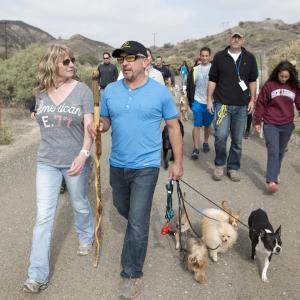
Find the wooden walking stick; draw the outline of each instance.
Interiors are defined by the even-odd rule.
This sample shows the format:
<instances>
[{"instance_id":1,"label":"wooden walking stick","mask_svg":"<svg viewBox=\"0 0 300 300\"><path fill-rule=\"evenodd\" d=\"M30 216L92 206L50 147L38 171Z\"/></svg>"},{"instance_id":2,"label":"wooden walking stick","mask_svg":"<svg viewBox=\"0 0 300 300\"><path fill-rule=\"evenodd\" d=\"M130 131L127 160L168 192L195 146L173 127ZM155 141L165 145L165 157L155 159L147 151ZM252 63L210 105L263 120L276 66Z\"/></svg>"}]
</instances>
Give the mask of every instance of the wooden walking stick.
<instances>
[{"instance_id":1,"label":"wooden walking stick","mask_svg":"<svg viewBox=\"0 0 300 300\"><path fill-rule=\"evenodd\" d=\"M103 208L101 196L100 168L100 158L102 149L101 140L101 134L99 130L99 114L100 110L99 106L100 106L98 82L98 78L99 74L98 70L94 70L92 76L92 87L94 102L94 122L96 126L97 130L97 134L95 140L95 186L96 194L95 217L96 221L95 232L95 256L94 267L98 266L100 258L100 243L101 225L103 212Z\"/></svg>"}]
</instances>

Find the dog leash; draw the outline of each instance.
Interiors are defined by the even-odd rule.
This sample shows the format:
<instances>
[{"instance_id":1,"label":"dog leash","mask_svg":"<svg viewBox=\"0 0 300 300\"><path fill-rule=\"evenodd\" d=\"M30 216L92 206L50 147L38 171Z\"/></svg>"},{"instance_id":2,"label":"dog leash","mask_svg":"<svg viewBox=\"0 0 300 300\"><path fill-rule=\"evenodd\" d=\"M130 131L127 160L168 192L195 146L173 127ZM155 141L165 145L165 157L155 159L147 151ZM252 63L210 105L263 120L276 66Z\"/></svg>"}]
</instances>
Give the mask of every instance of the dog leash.
<instances>
[{"instance_id":1,"label":"dog leash","mask_svg":"<svg viewBox=\"0 0 300 300\"><path fill-rule=\"evenodd\" d=\"M204 198L208 201L213 204L221 210L223 211L234 219L248 229L250 227L243 222L233 216L233 215L226 211L216 203L212 200L206 196L196 189L191 185L182 179L179 180L195 192ZM215 219L207 216L193 206L187 201L184 199L183 198L183 202L187 203L188 205L198 213L210 219L217 221L220 221Z\"/></svg>"},{"instance_id":2,"label":"dog leash","mask_svg":"<svg viewBox=\"0 0 300 300\"><path fill-rule=\"evenodd\" d=\"M185 202L189 204L184 198L182 195L182 191L181 190L179 181L175 181L177 182L177 193L178 197L179 215L179 222L180 226L179 231L179 238L180 250L182 250L181 237L181 209L182 211L181 204L182 206L184 211L188 222L190 227L197 238L201 239L200 235L198 234L192 225L185 206ZM211 248L207 246L206 247L210 250L216 250L222 245L220 244L215 248ZM204 216L215 221L219 221L215 219L207 216L205 214L201 213Z\"/></svg>"},{"instance_id":3,"label":"dog leash","mask_svg":"<svg viewBox=\"0 0 300 300\"><path fill-rule=\"evenodd\" d=\"M162 228L161 233L163 235L172 235L176 234L172 231L170 224L170 220L174 217L175 213L174 212L172 203L173 201L172 197L173 193L173 181L170 179L166 185L167 195L167 201L165 218L166 220L166 225ZM187 251L182 247L181 236L182 234L181 227L182 211L184 210L190 227L195 235L200 239L201 239L200 235L198 234L194 228L191 223L185 206L185 202L189 204L190 205L184 198L181 190L179 181L175 181L177 182L177 190L178 204L179 224L178 222L179 239L180 251ZM219 221L215 219L207 216L199 211L202 215L206 217L215 221ZM209 248L207 249L214 250L218 249L221 245L220 244L215 248Z\"/></svg>"},{"instance_id":4,"label":"dog leash","mask_svg":"<svg viewBox=\"0 0 300 300\"><path fill-rule=\"evenodd\" d=\"M174 211L172 207L172 202L173 202L172 198L173 190L173 183L171 179L170 179L166 185L167 195L167 201L165 217L166 221L166 225L162 228L161 233L163 235L174 235L174 233L171 228L170 225L170 221L174 216L175 215Z\"/></svg>"}]
</instances>

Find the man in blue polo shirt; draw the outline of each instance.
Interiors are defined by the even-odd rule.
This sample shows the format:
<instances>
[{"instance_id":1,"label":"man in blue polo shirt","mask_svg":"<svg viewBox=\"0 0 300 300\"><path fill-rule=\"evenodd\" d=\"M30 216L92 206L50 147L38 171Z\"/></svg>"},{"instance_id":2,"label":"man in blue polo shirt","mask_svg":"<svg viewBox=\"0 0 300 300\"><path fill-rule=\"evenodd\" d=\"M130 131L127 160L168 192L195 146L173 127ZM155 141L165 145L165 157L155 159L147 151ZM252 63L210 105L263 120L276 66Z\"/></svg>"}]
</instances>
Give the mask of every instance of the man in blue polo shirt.
<instances>
[{"instance_id":1,"label":"man in blue polo shirt","mask_svg":"<svg viewBox=\"0 0 300 300\"><path fill-rule=\"evenodd\" d=\"M169 129L175 160L169 171L169 177L175 180L180 179L183 173L182 162L182 139L177 118L176 107L171 95L167 88L145 75L145 69L149 63L146 48L141 44L135 41L127 41L120 48L113 51L112 56L118 59L125 79L110 83L105 90L101 105L100 131L104 132L112 127L112 149L110 157L110 181L113 191L113 202L119 213L128 220L122 253L121 260L123 282L120 297L124 299L132 299L140 293L143 280L143 266L147 249L151 208L154 191L158 177L161 159L161 134L160 125L163 118Z\"/></svg>"}]
</instances>

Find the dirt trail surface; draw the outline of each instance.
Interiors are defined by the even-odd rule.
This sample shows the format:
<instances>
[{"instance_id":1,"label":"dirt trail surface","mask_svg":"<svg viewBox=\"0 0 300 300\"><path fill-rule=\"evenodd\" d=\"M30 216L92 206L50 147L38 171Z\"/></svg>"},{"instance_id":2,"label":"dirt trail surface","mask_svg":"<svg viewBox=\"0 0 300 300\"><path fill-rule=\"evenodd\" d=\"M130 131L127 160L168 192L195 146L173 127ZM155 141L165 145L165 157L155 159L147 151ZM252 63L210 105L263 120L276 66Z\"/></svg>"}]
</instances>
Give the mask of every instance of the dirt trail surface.
<instances>
[{"instance_id":1,"label":"dirt trail surface","mask_svg":"<svg viewBox=\"0 0 300 300\"><path fill-rule=\"evenodd\" d=\"M232 182L226 177L220 182L213 181L211 177L214 156L213 137L210 141L211 150L208 154L201 153L198 161L189 160L192 149L191 123L186 121L184 143L184 179L206 196L219 203L223 200L227 200L232 208L241 211L241 220L246 223L251 210L261 207L267 211L272 224L276 228L282 224L283 255L273 257L268 273L269 283L264 283L260 280L257 265L250 260L250 243L247 229L240 225L238 242L230 252L220 255L217 263L209 262L205 284L201 285L194 281L193 276L185 270L179 260L179 252L174 249L173 238L159 234L164 223L166 196L165 186L168 176L167 171L161 169L160 176L154 198L148 251L144 269L145 286L139 299L271 299L300 299L299 249L300 223L299 191L300 181L300 139L294 136L290 143L283 165L279 192L274 195L268 195L265 191L264 177L266 162L266 151L263 140L253 136L243 142L242 179L239 183ZM103 153L101 160L102 197L104 204L104 213L101 258L99 268L93 268L93 254L83 258L76 255L78 243L73 224L73 218L67 193L61 196L60 203L57 210L52 242L50 283L48 288L37 297L41 299L117 299L120 280L120 255L126 222L118 215L112 204L112 195L108 180L108 158L111 142L109 133L103 136ZM0 197L1 201L0 222L1 233L0 248L0 299L32 299L36 297L24 294L21 290L22 283L26 279L35 214L35 164L39 133L36 123L21 118L15 122L9 121L15 132L15 141L10 146L0 146ZM187 192L187 200L199 209L213 206L181 183L182 190ZM197 227L200 217L197 213L190 211L192 221ZM90 186L90 197L94 205L94 187ZM174 207L177 199L174 194Z\"/></svg>"}]
</instances>

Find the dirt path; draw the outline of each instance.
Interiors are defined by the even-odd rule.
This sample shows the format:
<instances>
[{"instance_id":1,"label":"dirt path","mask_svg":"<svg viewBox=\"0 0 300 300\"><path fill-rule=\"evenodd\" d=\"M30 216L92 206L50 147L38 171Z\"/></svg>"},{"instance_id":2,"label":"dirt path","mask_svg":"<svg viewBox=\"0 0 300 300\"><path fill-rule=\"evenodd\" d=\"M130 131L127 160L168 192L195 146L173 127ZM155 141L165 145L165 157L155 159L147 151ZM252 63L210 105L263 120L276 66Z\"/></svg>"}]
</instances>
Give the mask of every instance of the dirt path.
<instances>
[{"instance_id":1,"label":"dirt path","mask_svg":"<svg viewBox=\"0 0 300 300\"><path fill-rule=\"evenodd\" d=\"M300 291L299 253L300 215L299 201L300 167L299 139L295 138L291 141L282 169L280 189L276 195L265 194L264 180L266 153L263 141L255 137L245 140L242 164L242 182L234 183L227 178L218 183L211 179L214 155L213 150L207 154L201 153L200 159L196 162L189 159L192 148L191 141L191 124L185 122L184 179L214 201L220 202L226 199L234 209L240 209L242 221L246 222L250 212L259 207L266 209L274 227L282 226L283 254L279 257L274 257L269 269L269 283L261 283L257 267L249 258L250 246L247 229L239 226L239 238L235 247L228 253L221 255L217 263L210 262L205 283L200 285L194 281L192 275L186 272L179 261L179 253L175 251L172 238L159 235L164 222L166 199L165 185L168 174L162 169L156 190L154 199L148 252L145 267L145 287L141 299L253 299L299 299ZM92 267L93 256L81 257L76 256L77 240L73 225L72 215L67 193L62 196L57 212L57 219L54 227L51 260L51 275L49 288L39 295L39 299L117 299L117 287L120 281L119 274L119 262L125 223L112 206L111 191L108 182L108 166L107 162L110 146L110 133L103 136L103 149L101 174L104 209L103 236L100 266L96 269ZM2 206L0 213L1 238L0 243L0 264L1 268L0 287L1 292L0 299L31 299L32 296L25 295L20 291L21 285L26 277L35 212L35 161L39 134L36 124L28 120L18 120L16 127L19 134L11 146L0 146L0 198ZM211 206L206 200L198 196L182 184L182 189L187 192L187 200L199 209ZM200 216L190 211L193 223L197 224ZM93 199L92 187L89 196ZM174 196L174 206L178 207Z\"/></svg>"}]
</instances>

